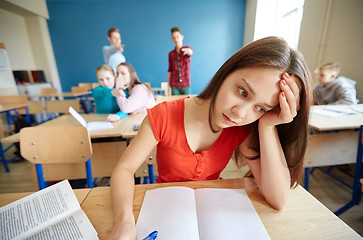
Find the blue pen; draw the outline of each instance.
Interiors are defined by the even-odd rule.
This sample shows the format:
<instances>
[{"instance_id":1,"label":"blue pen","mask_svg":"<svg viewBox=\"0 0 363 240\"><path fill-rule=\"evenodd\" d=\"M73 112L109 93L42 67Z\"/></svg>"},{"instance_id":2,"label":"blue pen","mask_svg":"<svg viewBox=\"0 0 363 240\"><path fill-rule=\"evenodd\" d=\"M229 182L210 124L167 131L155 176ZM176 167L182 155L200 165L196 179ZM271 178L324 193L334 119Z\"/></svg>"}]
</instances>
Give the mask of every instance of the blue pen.
<instances>
[{"instance_id":1,"label":"blue pen","mask_svg":"<svg viewBox=\"0 0 363 240\"><path fill-rule=\"evenodd\" d=\"M158 231L154 231L151 233L145 238L142 240L153 240L157 238Z\"/></svg>"}]
</instances>

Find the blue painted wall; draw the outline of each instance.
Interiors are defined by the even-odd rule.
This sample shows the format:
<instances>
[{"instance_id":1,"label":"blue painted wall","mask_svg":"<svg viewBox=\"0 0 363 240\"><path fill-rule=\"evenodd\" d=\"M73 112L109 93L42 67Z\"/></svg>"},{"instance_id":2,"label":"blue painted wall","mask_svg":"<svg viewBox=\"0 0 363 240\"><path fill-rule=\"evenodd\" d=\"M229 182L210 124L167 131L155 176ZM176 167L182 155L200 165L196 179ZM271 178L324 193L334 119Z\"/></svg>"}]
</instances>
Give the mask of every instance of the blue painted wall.
<instances>
[{"instance_id":1,"label":"blue painted wall","mask_svg":"<svg viewBox=\"0 0 363 240\"><path fill-rule=\"evenodd\" d=\"M80 82L97 82L95 68L103 63L102 45L109 45L107 38L107 30L111 27L119 27L122 41L125 46L124 54L127 61L134 65L141 81L150 82L153 87L159 87L160 83L167 80L168 54L175 46L171 39L170 27L180 26L184 36L184 45L191 45L194 51L191 61L192 94L199 94L204 88L222 64L243 45L244 22L245 16L245 0L182 0L178 1L166 0L118 0L47 0L49 15L48 25L63 90L68 91Z\"/></svg>"}]
</instances>

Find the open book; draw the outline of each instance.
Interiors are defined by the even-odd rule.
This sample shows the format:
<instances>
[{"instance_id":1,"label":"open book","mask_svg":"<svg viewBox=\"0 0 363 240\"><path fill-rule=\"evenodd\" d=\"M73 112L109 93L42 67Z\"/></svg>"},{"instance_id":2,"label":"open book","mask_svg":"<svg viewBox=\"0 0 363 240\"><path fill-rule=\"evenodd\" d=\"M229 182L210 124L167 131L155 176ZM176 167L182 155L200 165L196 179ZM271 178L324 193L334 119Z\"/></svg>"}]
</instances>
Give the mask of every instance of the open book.
<instances>
[{"instance_id":1,"label":"open book","mask_svg":"<svg viewBox=\"0 0 363 240\"><path fill-rule=\"evenodd\" d=\"M142 239L154 230L158 231L158 240L186 240L184 239L193 240L250 239L257 239L262 240L270 238L251 202L243 189L223 189L211 188L193 189L185 187L166 187L147 191L144 200L138 219L136 226L137 227L138 239Z\"/></svg>"},{"instance_id":2,"label":"open book","mask_svg":"<svg viewBox=\"0 0 363 240\"><path fill-rule=\"evenodd\" d=\"M83 117L73 108L70 105L69 110L69 112L80 124L88 129L88 131L91 131L105 129L113 128L113 126L111 122L103 121L99 121L91 122L87 123Z\"/></svg>"},{"instance_id":3,"label":"open book","mask_svg":"<svg viewBox=\"0 0 363 240\"><path fill-rule=\"evenodd\" d=\"M96 231L87 217L81 208L75 195L68 181L66 180L39 191L0 208L0 239L4 240L27 239L29 238L33 240L50 239L58 240L65 239L79 240L81 239L90 240L99 239Z\"/></svg>"}]
</instances>

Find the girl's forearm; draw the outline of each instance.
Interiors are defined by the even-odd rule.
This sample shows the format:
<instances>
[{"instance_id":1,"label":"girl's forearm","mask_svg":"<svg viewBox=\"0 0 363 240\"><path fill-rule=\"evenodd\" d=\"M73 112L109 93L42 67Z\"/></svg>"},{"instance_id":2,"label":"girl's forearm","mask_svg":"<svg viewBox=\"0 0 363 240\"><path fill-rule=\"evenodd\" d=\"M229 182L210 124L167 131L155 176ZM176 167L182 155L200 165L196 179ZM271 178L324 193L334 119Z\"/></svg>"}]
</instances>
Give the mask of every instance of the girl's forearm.
<instances>
[{"instance_id":1,"label":"girl's forearm","mask_svg":"<svg viewBox=\"0 0 363 240\"><path fill-rule=\"evenodd\" d=\"M117 225L121 225L126 223L130 223L135 224L133 213L133 206L134 184L134 175L129 171L120 167L116 167L112 174L111 181L111 194L113 210L113 228L118 228Z\"/></svg>"},{"instance_id":2,"label":"girl's forearm","mask_svg":"<svg viewBox=\"0 0 363 240\"><path fill-rule=\"evenodd\" d=\"M272 207L278 210L280 210L284 207L287 200L288 194L290 187L290 175L286 160L279 138L276 127L274 126L264 126L263 124L259 124L260 152L260 172L259 177L256 181L265 197Z\"/></svg>"}]
</instances>

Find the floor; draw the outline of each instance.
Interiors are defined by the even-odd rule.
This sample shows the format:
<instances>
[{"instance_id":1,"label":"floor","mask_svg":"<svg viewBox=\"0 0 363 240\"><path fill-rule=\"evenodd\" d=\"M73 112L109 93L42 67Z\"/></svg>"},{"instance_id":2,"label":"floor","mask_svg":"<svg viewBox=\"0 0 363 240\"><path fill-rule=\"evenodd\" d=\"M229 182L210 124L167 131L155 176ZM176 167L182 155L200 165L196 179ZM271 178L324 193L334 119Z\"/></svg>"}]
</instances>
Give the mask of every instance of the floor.
<instances>
[{"instance_id":1,"label":"floor","mask_svg":"<svg viewBox=\"0 0 363 240\"><path fill-rule=\"evenodd\" d=\"M334 211L338 209L350 200L351 196L351 192L349 188L337 182L325 174L316 169L310 178L310 193L323 203L326 207L332 211ZM0 193L21 192L38 191L38 186L35 177L35 173L32 169L32 165L26 161L21 161L19 162L14 162L9 164L10 171L9 173L5 172L3 166L0 166ZM339 216L346 223L363 237L363 204L353 207ZM246 168L238 169L232 161L222 173L221 178L234 178L244 176L246 173ZM334 168L331 172L349 182L353 182L351 178ZM354 165L348 165L339 167L351 172L354 172ZM8 158L13 153L7 154Z\"/></svg>"}]
</instances>

